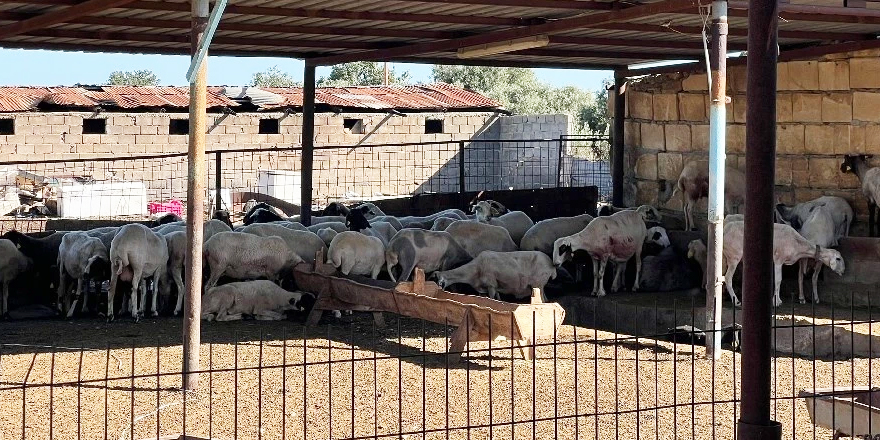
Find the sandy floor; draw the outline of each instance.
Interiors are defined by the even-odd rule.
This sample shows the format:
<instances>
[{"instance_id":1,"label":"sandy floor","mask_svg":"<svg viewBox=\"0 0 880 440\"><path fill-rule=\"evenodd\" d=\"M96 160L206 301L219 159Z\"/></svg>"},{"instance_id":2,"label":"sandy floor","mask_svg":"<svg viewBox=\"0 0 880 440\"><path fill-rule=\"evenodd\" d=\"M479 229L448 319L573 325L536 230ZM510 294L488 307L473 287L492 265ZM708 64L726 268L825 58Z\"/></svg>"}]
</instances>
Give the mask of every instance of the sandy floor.
<instances>
[{"instance_id":1,"label":"sandy floor","mask_svg":"<svg viewBox=\"0 0 880 440\"><path fill-rule=\"evenodd\" d=\"M616 335L563 325L555 346L539 347L536 361L525 361L505 343L473 343L469 361L447 365L445 327L404 318L399 324L393 315L386 316L389 327L375 330L368 315L357 315L314 328L305 336L301 325L290 322L203 323L202 366L215 372L202 374L198 393L180 393L180 321L173 319L145 320L138 324L123 320L109 325L95 320L0 323L3 346L0 359L0 439L51 438L83 438L136 439L181 432L185 416L187 433L224 439L239 438L457 438L583 438L732 439L738 393L739 355L726 351L718 363L702 359L702 348L645 340L614 341ZM880 383L880 366L863 359L833 362L785 357L774 362L775 400L770 409L784 427L784 438L831 438L828 430L813 428L803 402L792 398L803 387Z\"/></svg>"}]
</instances>

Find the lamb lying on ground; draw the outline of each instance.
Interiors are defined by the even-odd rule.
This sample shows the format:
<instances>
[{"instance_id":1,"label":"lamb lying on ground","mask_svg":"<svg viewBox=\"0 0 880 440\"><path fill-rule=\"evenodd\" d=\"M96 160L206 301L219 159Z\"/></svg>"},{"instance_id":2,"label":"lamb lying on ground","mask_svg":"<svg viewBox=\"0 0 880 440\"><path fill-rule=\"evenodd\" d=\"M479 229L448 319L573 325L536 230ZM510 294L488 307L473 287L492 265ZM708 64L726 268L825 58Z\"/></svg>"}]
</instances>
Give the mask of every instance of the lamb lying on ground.
<instances>
[{"instance_id":1,"label":"lamb lying on ground","mask_svg":"<svg viewBox=\"0 0 880 440\"><path fill-rule=\"evenodd\" d=\"M307 293L301 292L288 292L269 280L256 280L254 281L234 282L211 288L205 295L203 299L202 319L222 321L240 320L245 315L249 315L258 320L284 320L284 311L293 310L303 310L314 303L314 297Z\"/></svg>"}]
</instances>

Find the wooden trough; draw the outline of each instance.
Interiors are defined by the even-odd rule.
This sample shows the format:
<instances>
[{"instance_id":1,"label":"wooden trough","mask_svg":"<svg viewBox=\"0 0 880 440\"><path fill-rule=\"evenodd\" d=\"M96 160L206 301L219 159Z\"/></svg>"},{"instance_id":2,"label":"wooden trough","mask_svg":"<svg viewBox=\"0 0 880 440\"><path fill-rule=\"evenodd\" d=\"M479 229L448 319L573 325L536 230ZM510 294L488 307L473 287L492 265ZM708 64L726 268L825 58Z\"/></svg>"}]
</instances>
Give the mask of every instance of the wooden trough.
<instances>
[{"instance_id":1,"label":"wooden trough","mask_svg":"<svg viewBox=\"0 0 880 440\"><path fill-rule=\"evenodd\" d=\"M412 282L395 283L339 274L332 266L322 263L323 255L319 251L315 265L302 263L295 268L294 275L300 290L316 294L316 302L307 320L307 324L315 325L326 310L347 310L373 312L377 325L383 326L382 311L458 327L451 337L448 352L457 357L466 351L468 342L485 341L505 339L517 342L524 359L534 358L535 341L554 337L565 316L565 310L557 303L542 303L539 289L534 289L531 304L510 303L477 296L458 294L444 291L435 282L426 282L424 272L417 268Z\"/></svg>"},{"instance_id":2,"label":"wooden trough","mask_svg":"<svg viewBox=\"0 0 880 440\"><path fill-rule=\"evenodd\" d=\"M810 416L815 425L824 427L834 431L834 440L843 436L859 438L880 438L880 388L863 386L850 388L825 388L800 391L799 397L804 399Z\"/></svg>"}]
</instances>

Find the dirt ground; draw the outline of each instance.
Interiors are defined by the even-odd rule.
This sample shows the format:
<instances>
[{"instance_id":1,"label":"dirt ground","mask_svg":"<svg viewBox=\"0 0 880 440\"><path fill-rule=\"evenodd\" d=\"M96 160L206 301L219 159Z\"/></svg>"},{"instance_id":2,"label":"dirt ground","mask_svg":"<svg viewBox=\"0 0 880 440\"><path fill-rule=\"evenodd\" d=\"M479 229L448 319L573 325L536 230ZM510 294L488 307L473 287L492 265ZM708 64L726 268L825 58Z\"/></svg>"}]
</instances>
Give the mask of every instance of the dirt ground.
<instances>
[{"instance_id":1,"label":"dirt ground","mask_svg":"<svg viewBox=\"0 0 880 440\"><path fill-rule=\"evenodd\" d=\"M387 315L388 328L376 329L368 314L354 314L308 330L293 322L203 322L201 362L204 368L198 392L181 393L181 322L172 318L149 319L136 323L124 319L110 324L97 320L0 322L0 439L36 438L138 439L183 432L192 434L220 439L439 438L509 439L518 438L733 439L736 419L740 355L726 350L719 362L703 359L703 348L648 340L616 339L614 334L567 326L562 326L555 344L538 347L536 360L525 360L505 342L473 343L467 361L456 363L445 355L447 336L453 328ZM830 439L832 432L812 426L804 402L793 398L801 388L880 384L880 368L866 358L834 362L786 357L774 361L774 417L783 423L785 439Z\"/></svg>"}]
</instances>

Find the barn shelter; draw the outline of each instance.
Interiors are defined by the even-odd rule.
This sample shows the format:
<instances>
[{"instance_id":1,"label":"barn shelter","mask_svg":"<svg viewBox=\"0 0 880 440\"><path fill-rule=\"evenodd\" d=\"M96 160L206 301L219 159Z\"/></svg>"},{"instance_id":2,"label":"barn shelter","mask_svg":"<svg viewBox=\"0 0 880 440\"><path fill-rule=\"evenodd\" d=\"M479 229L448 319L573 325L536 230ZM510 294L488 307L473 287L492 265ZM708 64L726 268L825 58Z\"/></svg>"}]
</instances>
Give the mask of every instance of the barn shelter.
<instances>
[{"instance_id":1,"label":"barn shelter","mask_svg":"<svg viewBox=\"0 0 880 440\"><path fill-rule=\"evenodd\" d=\"M713 35L713 103L722 108L726 51L748 51L747 181L750 196L746 210L746 262L744 277L745 313L742 409L739 432L745 438L779 438L778 424L771 422L769 410L770 376L770 308L772 232L771 217L775 168L776 60L810 59L825 54L880 48L880 11L865 7L872 2L853 0L829 7L827 2L811 4L778 3L772 0L714 1L711 32L706 5L694 0L665 0L641 3L593 0L389 0L367 2L297 0L279 1L249 0L216 2L213 15L208 1L100 0L16 0L0 4L0 47L132 53L193 54L190 82L189 192L188 197L189 264L187 272L188 297L185 324L186 371L195 371L198 361L199 325L199 296L201 275L201 211L205 180L204 160L207 63L203 63L209 44L213 55L291 57L305 59L305 75L302 183L303 221L309 223L311 206L316 66L366 60L505 66L615 70L613 149L614 203L622 204L624 91L627 77L657 71L632 67L649 62L686 60L691 64L662 69L698 69L705 56L702 33ZM187 388L196 387L196 374L187 375ZM723 148L723 135L714 137L714 146ZM715 117L714 132L724 119Z\"/></svg>"}]
</instances>

